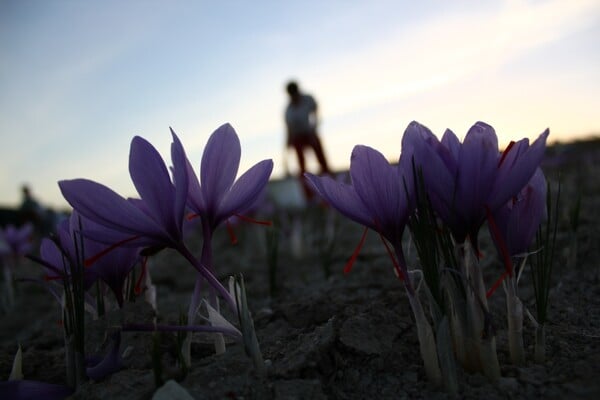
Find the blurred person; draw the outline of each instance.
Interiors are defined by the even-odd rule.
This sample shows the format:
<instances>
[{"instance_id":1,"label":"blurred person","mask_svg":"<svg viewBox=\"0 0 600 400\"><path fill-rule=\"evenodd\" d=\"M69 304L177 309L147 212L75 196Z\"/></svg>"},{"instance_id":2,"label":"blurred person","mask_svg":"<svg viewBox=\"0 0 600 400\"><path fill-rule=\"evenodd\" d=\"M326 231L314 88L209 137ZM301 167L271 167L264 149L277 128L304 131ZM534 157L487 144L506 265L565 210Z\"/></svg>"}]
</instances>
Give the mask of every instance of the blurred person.
<instances>
[{"instance_id":1,"label":"blurred person","mask_svg":"<svg viewBox=\"0 0 600 400\"><path fill-rule=\"evenodd\" d=\"M19 209L20 219L20 223L32 222L34 226L39 227L42 219L42 213L43 211L38 201L34 198L28 185L23 185L21 189L22 193L22 201Z\"/></svg>"},{"instance_id":2,"label":"blurred person","mask_svg":"<svg viewBox=\"0 0 600 400\"><path fill-rule=\"evenodd\" d=\"M309 147L313 149L320 167L320 174L326 174L330 173L329 167L327 162L317 130L318 117L317 112L317 104L314 98L310 95L301 92L296 81L290 81L285 88L289 96L289 102L285 111L285 120L287 131L287 138L286 145L295 149L300 170L300 180L307 199L312 199L313 193L303 176L306 171L305 148Z\"/></svg>"}]
</instances>

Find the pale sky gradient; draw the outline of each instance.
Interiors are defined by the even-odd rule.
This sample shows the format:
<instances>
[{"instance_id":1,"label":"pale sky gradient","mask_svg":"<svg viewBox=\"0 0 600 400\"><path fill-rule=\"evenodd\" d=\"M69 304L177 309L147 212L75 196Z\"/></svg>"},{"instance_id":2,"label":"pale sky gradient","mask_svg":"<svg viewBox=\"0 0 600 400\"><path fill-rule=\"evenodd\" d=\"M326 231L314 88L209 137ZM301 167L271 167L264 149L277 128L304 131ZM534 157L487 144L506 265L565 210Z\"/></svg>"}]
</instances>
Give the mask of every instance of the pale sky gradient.
<instances>
[{"instance_id":1,"label":"pale sky gradient","mask_svg":"<svg viewBox=\"0 0 600 400\"><path fill-rule=\"evenodd\" d=\"M399 158L401 135L410 121L418 120L440 135L449 127L461 138L478 119L494 125L502 144L524 137L534 138L549 126L552 141L565 141L600 133L600 0L500 1L234 1L86 1L0 0L0 206L18 206L21 184L28 183L39 200L50 206L65 206L56 184L57 180L81 177L97 180L125 196L135 194L128 172L129 143L135 134L147 138L169 161L170 125L178 133L192 163L199 168L203 147L212 130L229 121L241 137L243 170L266 157L275 159L274 177L282 175L284 132L282 113L286 103L285 82L292 77L319 101L322 139L334 169L347 167L354 144L366 144L379 150L391 160ZM295 158L289 152L290 168L296 170Z\"/></svg>"}]
</instances>

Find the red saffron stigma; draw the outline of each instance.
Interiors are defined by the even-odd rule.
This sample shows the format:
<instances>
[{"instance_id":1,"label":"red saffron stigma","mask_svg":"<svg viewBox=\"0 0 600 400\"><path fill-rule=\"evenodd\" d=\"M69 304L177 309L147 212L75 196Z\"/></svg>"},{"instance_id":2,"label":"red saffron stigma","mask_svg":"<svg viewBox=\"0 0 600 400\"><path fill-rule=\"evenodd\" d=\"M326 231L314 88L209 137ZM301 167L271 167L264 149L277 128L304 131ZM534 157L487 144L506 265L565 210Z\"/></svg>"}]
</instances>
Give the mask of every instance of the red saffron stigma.
<instances>
[{"instance_id":1,"label":"red saffron stigma","mask_svg":"<svg viewBox=\"0 0 600 400\"><path fill-rule=\"evenodd\" d=\"M244 221L256 224L267 226L272 226L272 222L270 221L264 221L256 220L247 216L239 214L233 214L237 217Z\"/></svg>"},{"instance_id":2,"label":"red saffron stigma","mask_svg":"<svg viewBox=\"0 0 600 400\"><path fill-rule=\"evenodd\" d=\"M510 255L507 248L506 244L496 224L492 214L488 206L485 206L487 218L491 233L497 244L501 253L505 267L506 272L508 276L512 276L513 272L513 267Z\"/></svg>"},{"instance_id":3,"label":"red saffron stigma","mask_svg":"<svg viewBox=\"0 0 600 400\"><path fill-rule=\"evenodd\" d=\"M509 151L511 150L515 143L514 141L511 141L507 147L503 152L500 160L498 166L502 165L502 164L506 157Z\"/></svg>"},{"instance_id":4,"label":"red saffron stigma","mask_svg":"<svg viewBox=\"0 0 600 400\"><path fill-rule=\"evenodd\" d=\"M346 274L350 272L354 263L356 260L365 241L367 233L369 228L365 227L361 238L358 244L350 258L346 264L343 270L344 274Z\"/></svg>"},{"instance_id":5,"label":"red saffron stigma","mask_svg":"<svg viewBox=\"0 0 600 400\"><path fill-rule=\"evenodd\" d=\"M137 295L141 294L142 290L143 290L142 285L143 278L145 277L147 270L147 263L148 257L144 257L142 260L141 273L134 287L134 293Z\"/></svg>"},{"instance_id":6,"label":"red saffron stigma","mask_svg":"<svg viewBox=\"0 0 600 400\"><path fill-rule=\"evenodd\" d=\"M97 254L85 260L84 261L84 265L85 267L89 267L92 265L99 259L111 251L120 246L128 242L138 239L141 236L138 235L131 237L111 245Z\"/></svg>"},{"instance_id":7,"label":"red saffron stigma","mask_svg":"<svg viewBox=\"0 0 600 400\"><path fill-rule=\"evenodd\" d=\"M186 217L187 220L189 221L194 219L200 217L200 215L196 213L189 213Z\"/></svg>"},{"instance_id":8,"label":"red saffron stigma","mask_svg":"<svg viewBox=\"0 0 600 400\"><path fill-rule=\"evenodd\" d=\"M490 298L504 280L508 275L507 271L506 273L505 271L500 277L492 286L487 292L486 294L486 298Z\"/></svg>"},{"instance_id":9,"label":"red saffron stigma","mask_svg":"<svg viewBox=\"0 0 600 400\"><path fill-rule=\"evenodd\" d=\"M226 226L230 239L231 244L235 245L236 244L238 243L238 240L233 229L229 220L226 220Z\"/></svg>"},{"instance_id":10,"label":"red saffron stigma","mask_svg":"<svg viewBox=\"0 0 600 400\"><path fill-rule=\"evenodd\" d=\"M396 274L401 281L405 281L405 277L401 270L401 269L387 242L381 233L379 233L381 239L392 262L393 263Z\"/></svg>"}]
</instances>

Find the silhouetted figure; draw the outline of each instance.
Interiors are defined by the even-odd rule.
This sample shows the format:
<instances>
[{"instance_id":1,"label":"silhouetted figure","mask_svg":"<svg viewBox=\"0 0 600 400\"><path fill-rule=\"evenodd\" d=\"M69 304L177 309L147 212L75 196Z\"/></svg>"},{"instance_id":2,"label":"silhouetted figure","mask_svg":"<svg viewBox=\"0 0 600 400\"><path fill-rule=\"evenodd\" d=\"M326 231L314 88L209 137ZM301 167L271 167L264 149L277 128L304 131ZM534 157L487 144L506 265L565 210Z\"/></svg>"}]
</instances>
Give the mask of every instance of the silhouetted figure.
<instances>
[{"instance_id":1,"label":"silhouetted figure","mask_svg":"<svg viewBox=\"0 0 600 400\"><path fill-rule=\"evenodd\" d=\"M36 199L32 195L30 189L27 185L22 185L22 200L21 205L19 211L20 215L21 223L32 222L34 226L39 227L42 219L42 209Z\"/></svg>"},{"instance_id":2,"label":"silhouetted figure","mask_svg":"<svg viewBox=\"0 0 600 400\"><path fill-rule=\"evenodd\" d=\"M330 172L320 139L317 132L317 104L313 97L307 94L301 92L296 82L290 81L286 87L290 100L285 112L285 119L287 130L287 147L294 147L297 155L300 172L300 180L307 198L308 199L312 198L313 193L303 176L306 171L306 167L304 151L306 147L311 147L314 151L321 170L321 174Z\"/></svg>"}]
</instances>

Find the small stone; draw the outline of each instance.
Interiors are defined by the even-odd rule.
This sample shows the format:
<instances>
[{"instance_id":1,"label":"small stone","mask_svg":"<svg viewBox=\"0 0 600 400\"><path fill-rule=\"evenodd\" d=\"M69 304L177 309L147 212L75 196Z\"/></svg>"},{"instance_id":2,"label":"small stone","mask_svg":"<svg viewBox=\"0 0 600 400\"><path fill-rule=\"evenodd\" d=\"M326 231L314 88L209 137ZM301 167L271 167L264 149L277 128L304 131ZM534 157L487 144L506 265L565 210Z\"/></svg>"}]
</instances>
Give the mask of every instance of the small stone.
<instances>
[{"instance_id":1,"label":"small stone","mask_svg":"<svg viewBox=\"0 0 600 400\"><path fill-rule=\"evenodd\" d=\"M174 380L169 380L153 394L152 400L193 400L193 398L186 389L181 386Z\"/></svg>"},{"instance_id":2,"label":"small stone","mask_svg":"<svg viewBox=\"0 0 600 400\"><path fill-rule=\"evenodd\" d=\"M274 312L273 311L272 309L268 307L264 307L257 311L256 315L255 320L259 320L264 318L268 318L272 316Z\"/></svg>"},{"instance_id":3,"label":"small stone","mask_svg":"<svg viewBox=\"0 0 600 400\"><path fill-rule=\"evenodd\" d=\"M508 391L509 392L516 392L518 391L520 387L519 383L517 379L512 377L501 377L498 381L498 386L504 390Z\"/></svg>"}]
</instances>

